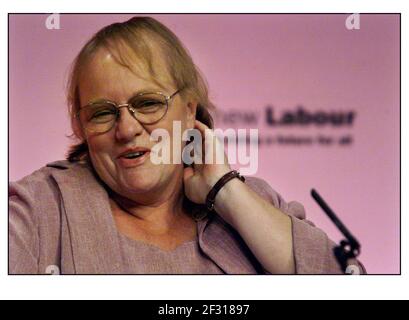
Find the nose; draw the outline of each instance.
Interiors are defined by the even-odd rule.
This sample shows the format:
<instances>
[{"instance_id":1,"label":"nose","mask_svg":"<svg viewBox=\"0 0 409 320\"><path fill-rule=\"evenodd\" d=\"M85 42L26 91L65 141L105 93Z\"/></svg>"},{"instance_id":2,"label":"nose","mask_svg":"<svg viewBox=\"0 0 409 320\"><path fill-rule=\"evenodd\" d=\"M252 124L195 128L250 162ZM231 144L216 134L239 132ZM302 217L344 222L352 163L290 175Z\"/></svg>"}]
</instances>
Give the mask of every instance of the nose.
<instances>
[{"instance_id":1,"label":"nose","mask_svg":"<svg viewBox=\"0 0 409 320\"><path fill-rule=\"evenodd\" d=\"M116 139L123 142L131 141L136 135L141 135L144 129L140 122L133 116L133 111L126 106L120 106L120 110L119 118L116 125L115 131Z\"/></svg>"}]
</instances>

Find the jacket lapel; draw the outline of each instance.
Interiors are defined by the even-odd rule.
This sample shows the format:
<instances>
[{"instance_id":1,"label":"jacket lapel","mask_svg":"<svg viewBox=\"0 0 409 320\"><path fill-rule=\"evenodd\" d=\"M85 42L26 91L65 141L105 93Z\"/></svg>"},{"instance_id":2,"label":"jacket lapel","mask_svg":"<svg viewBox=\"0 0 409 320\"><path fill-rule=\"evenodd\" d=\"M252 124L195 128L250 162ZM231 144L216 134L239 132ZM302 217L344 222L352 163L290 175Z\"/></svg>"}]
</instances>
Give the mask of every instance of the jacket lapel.
<instances>
[{"instance_id":1,"label":"jacket lapel","mask_svg":"<svg viewBox=\"0 0 409 320\"><path fill-rule=\"evenodd\" d=\"M262 271L261 267L243 240L236 231L216 214L214 214L198 222L199 244L202 250L227 274L254 274L261 273Z\"/></svg>"},{"instance_id":2,"label":"jacket lapel","mask_svg":"<svg viewBox=\"0 0 409 320\"><path fill-rule=\"evenodd\" d=\"M65 170L57 170L52 173L60 191L62 200L62 255L61 259L62 263L62 273L91 274L117 274L122 273L121 265L121 253L117 235L117 231L114 220L112 216L107 193L104 188L100 185L89 168L85 165L76 165L75 168L69 168Z\"/></svg>"}]
</instances>

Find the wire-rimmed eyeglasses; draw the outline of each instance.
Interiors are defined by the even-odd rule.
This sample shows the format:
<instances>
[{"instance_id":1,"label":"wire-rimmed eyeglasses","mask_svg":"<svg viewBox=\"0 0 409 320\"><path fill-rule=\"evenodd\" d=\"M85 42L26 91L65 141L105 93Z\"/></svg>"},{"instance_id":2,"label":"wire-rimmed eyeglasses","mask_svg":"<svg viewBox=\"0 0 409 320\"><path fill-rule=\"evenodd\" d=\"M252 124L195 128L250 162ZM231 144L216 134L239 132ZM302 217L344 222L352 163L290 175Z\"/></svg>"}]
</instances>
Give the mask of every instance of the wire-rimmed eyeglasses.
<instances>
[{"instance_id":1,"label":"wire-rimmed eyeglasses","mask_svg":"<svg viewBox=\"0 0 409 320\"><path fill-rule=\"evenodd\" d=\"M169 106L169 101L182 90L178 90L171 95L166 95L161 92L155 92L151 93L147 92L139 93L134 96L126 104L118 104L109 100L101 100L91 103L80 108L76 115L80 120L81 124L86 131L92 133L104 133L111 130L120 116L120 108L126 107L133 116L142 124L153 124L159 122L167 113Z\"/></svg>"}]
</instances>

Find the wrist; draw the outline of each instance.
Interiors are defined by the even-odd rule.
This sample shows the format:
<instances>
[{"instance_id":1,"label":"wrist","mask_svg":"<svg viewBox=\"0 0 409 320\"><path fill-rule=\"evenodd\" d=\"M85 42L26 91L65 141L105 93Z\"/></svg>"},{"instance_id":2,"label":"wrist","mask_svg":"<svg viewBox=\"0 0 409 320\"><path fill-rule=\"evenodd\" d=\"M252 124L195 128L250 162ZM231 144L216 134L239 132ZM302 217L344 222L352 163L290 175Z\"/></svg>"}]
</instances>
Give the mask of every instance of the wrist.
<instances>
[{"instance_id":1,"label":"wrist","mask_svg":"<svg viewBox=\"0 0 409 320\"><path fill-rule=\"evenodd\" d=\"M234 170L231 170L226 173L222 175L221 176L213 185L209 191L207 195L206 200L205 202L208 209L210 210L214 210L216 199L216 198L220 192L224 189L225 189L227 185L232 184L233 179L234 180L238 182L243 183L246 179L240 175L238 171Z\"/></svg>"},{"instance_id":2,"label":"wrist","mask_svg":"<svg viewBox=\"0 0 409 320\"><path fill-rule=\"evenodd\" d=\"M223 170L212 175L208 178L207 183L207 192L209 192L222 177L229 172L232 171L232 170L228 168L228 169Z\"/></svg>"},{"instance_id":3,"label":"wrist","mask_svg":"<svg viewBox=\"0 0 409 320\"><path fill-rule=\"evenodd\" d=\"M236 229L237 225L237 221L240 217L236 215L237 213L237 207L245 194L247 186L243 182L238 179L233 179L222 188L216 196L215 201L214 209L220 217L234 228Z\"/></svg>"}]
</instances>

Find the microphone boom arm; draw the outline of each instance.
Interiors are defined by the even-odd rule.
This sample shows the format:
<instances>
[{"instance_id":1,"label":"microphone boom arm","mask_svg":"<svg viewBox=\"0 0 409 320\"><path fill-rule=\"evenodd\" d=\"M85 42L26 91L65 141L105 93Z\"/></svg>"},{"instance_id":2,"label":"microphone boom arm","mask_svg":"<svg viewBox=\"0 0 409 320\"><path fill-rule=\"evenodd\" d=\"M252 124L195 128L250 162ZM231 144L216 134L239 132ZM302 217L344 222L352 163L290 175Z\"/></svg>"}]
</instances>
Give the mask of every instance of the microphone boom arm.
<instances>
[{"instance_id":1,"label":"microphone boom arm","mask_svg":"<svg viewBox=\"0 0 409 320\"><path fill-rule=\"evenodd\" d=\"M360 244L347 228L341 221L333 211L316 191L315 189L311 189L311 194L312 196L327 215L345 237L347 239L341 241L339 246L334 247L334 253L336 257L342 271L344 273L346 272L348 265L348 260L357 257L360 253L361 248Z\"/></svg>"}]
</instances>

